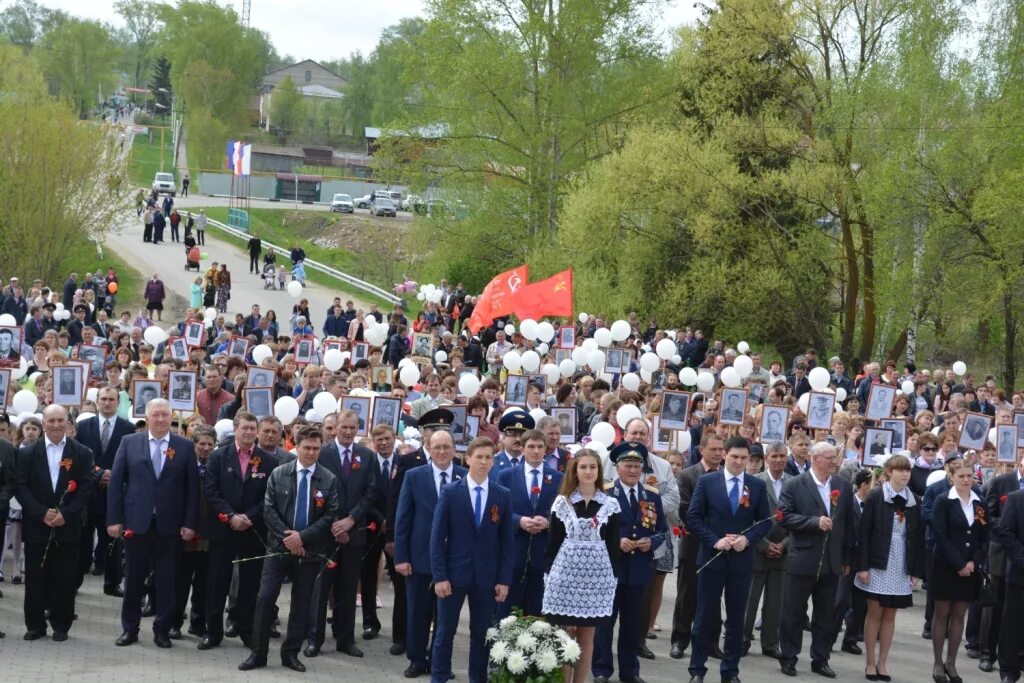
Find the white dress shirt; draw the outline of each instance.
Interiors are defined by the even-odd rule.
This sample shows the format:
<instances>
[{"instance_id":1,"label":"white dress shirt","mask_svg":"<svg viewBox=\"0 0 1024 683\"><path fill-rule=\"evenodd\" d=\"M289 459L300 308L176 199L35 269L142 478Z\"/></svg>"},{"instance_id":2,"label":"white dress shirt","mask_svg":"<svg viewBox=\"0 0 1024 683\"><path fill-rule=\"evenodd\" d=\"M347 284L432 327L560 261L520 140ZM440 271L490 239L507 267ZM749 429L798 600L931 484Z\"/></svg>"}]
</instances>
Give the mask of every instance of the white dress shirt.
<instances>
[{"instance_id":1,"label":"white dress shirt","mask_svg":"<svg viewBox=\"0 0 1024 683\"><path fill-rule=\"evenodd\" d=\"M830 484L831 476L823 482L819 482L819 481L812 470L808 470L817 488L827 512L831 517L831 489Z\"/></svg>"},{"instance_id":2,"label":"white dress shirt","mask_svg":"<svg viewBox=\"0 0 1024 683\"><path fill-rule=\"evenodd\" d=\"M440 475L443 471L446 475L446 479L445 483L449 484L453 482L454 467L451 462L446 470L440 470L432 461L430 467L431 465L435 486L438 495L440 497L441 481Z\"/></svg>"},{"instance_id":3,"label":"white dress shirt","mask_svg":"<svg viewBox=\"0 0 1024 683\"><path fill-rule=\"evenodd\" d=\"M296 493L297 495L303 476L301 473L304 470L308 470L310 474L306 475L307 489L310 493L312 490L312 479L315 474L316 466L315 462L307 468L303 466L296 460ZM292 521L296 520L300 505L307 507L306 510L307 528L310 520L309 515L309 500L310 496L307 495L305 499L300 499L296 494L296 500L295 516Z\"/></svg>"},{"instance_id":4,"label":"white dress shirt","mask_svg":"<svg viewBox=\"0 0 1024 683\"><path fill-rule=\"evenodd\" d=\"M535 467L530 465L524 460L523 462L524 478L526 485L526 489L528 496L531 495L531 491L533 484L533 472L537 471L538 475L537 480L537 486L542 488L544 481L544 467L543 463Z\"/></svg>"},{"instance_id":5,"label":"white dress shirt","mask_svg":"<svg viewBox=\"0 0 1024 683\"><path fill-rule=\"evenodd\" d=\"M466 481L469 494L471 509L475 510L476 490L477 486L482 487L481 498L481 506L486 506L488 495L488 487L489 481L488 477L485 477L483 482L476 482L471 476L467 476Z\"/></svg>"},{"instance_id":6,"label":"white dress shirt","mask_svg":"<svg viewBox=\"0 0 1024 683\"><path fill-rule=\"evenodd\" d=\"M66 438L55 444L50 441L48 437L45 437L46 451L49 472L53 491L56 492L60 468L60 462L63 457L64 447L66 443Z\"/></svg>"},{"instance_id":7,"label":"white dress shirt","mask_svg":"<svg viewBox=\"0 0 1024 683\"><path fill-rule=\"evenodd\" d=\"M781 491L785 474L785 473L780 474L779 479L774 479L768 472L768 478L772 485L774 490L776 501L778 501L781 495Z\"/></svg>"},{"instance_id":8,"label":"white dress shirt","mask_svg":"<svg viewBox=\"0 0 1024 683\"><path fill-rule=\"evenodd\" d=\"M732 490L734 478L738 480L738 497L742 498L744 486L744 472L739 473L737 476L730 473L723 467L721 470L725 478L727 494Z\"/></svg>"},{"instance_id":9,"label":"white dress shirt","mask_svg":"<svg viewBox=\"0 0 1024 683\"><path fill-rule=\"evenodd\" d=\"M155 437L152 432L148 432L148 436L147 447L148 451L147 455L151 458L152 450L152 442L155 440L160 442L161 462L161 466L160 471L162 472L164 467L166 464L166 453L169 443L169 434L167 434L162 437Z\"/></svg>"},{"instance_id":10,"label":"white dress shirt","mask_svg":"<svg viewBox=\"0 0 1024 683\"><path fill-rule=\"evenodd\" d=\"M975 518L975 512L974 501L980 501L979 496L972 490L966 503L961 499L955 487L951 487L946 497L951 500L955 500L960 506L967 520L969 526L973 525Z\"/></svg>"}]
</instances>

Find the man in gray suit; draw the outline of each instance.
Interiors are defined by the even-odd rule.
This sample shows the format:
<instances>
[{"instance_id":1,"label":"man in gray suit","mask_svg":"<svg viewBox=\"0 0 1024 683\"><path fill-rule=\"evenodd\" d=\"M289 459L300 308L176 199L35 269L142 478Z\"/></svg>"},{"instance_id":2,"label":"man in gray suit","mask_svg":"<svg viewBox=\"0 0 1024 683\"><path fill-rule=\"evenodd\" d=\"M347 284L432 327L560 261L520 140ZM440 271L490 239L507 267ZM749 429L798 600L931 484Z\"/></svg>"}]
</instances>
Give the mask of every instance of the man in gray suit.
<instances>
[{"instance_id":1,"label":"man in gray suit","mask_svg":"<svg viewBox=\"0 0 1024 683\"><path fill-rule=\"evenodd\" d=\"M786 555L789 545L789 532L776 520L769 533L755 546L753 574L744 627L744 655L749 651L753 638L753 630L758 607L763 591L762 622L760 639L762 654L776 659L780 657L779 644L779 626L785 581ZM766 470L755 476L767 484L769 500L774 513L778 506L784 483L792 479L792 475L785 472L788 456L786 444L779 441L767 444L764 458Z\"/></svg>"},{"instance_id":2,"label":"man in gray suit","mask_svg":"<svg viewBox=\"0 0 1024 683\"><path fill-rule=\"evenodd\" d=\"M782 526L790 532L791 538L784 591L786 599L782 612L779 631L781 671L788 676L797 676L796 663L802 647L803 628L809 598L813 603L812 619L811 670L827 678L835 678L836 674L829 665L831 626L839 575L850 572L854 539L853 520L853 490L850 482L832 473L835 447L826 442L818 442L810 450L811 468L790 481L782 490L778 508L783 511Z\"/></svg>"}]
</instances>

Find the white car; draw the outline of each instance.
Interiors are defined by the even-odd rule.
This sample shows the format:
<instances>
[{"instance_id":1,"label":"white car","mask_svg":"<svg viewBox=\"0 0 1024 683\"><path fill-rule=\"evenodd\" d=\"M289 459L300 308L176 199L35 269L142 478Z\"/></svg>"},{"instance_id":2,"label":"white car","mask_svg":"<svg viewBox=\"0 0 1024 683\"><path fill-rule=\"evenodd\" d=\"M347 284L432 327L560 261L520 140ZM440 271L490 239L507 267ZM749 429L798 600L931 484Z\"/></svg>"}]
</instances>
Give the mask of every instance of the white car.
<instances>
[{"instance_id":1,"label":"white car","mask_svg":"<svg viewBox=\"0 0 1024 683\"><path fill-rule=\"evenodd\" d=\"M152 190L158 193L166 193L173 197L176 195L176 186L173 174L165 172L157 172L152 183Z\"/></svg>"},{"instance_id":2,"label":"white car","mask_svg":"<svg viewBox=\"0 0 1024 683\"><path fill-rule=\"evenodd\" d=\"M355 200L355 207L362 209L366 209L370 208L373 200L373 194L369 194Z\"/></svg>"},{"instance_id":3,"label":"white car","mask_svg":"<svg viewBox=\"0 0 1024 683\"><path fill-rule=\"evenodd\" d=\"M347 194L338 193L333 195L331 206L331 212L354 213L354 204L351 196Z\"/></svg>"}]
</instances>

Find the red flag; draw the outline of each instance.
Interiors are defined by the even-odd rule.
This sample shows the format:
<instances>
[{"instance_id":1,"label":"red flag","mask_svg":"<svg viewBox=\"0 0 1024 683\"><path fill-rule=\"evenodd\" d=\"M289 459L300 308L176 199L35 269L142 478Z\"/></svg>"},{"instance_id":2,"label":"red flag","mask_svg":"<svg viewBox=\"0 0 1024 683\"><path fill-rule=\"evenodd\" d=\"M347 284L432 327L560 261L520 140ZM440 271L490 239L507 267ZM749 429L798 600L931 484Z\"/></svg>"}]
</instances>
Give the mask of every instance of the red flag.
<instances>
[{"instance_id":1,"label":"red flag","mask_svg":"<svg viewBox=\"0 0 1024 683\"><path fill-rule=\"evenodd\" d=\"M572 268L570 268L549 278L522 288L513 298L511 309L520 320L529 319L538 320L546 316L555 317L572 317L573 303Z\"/></svg>"},{"instance_id":2,"label":"red flag","mask_svg":"<svg viewBox=\"0 0 1024 683\"><path fill-rule=\"evenodd\" d=\"M484 289L477 302L470 318L467 322L467 326L474 334L491 323L492 319L508 314L514 310L511 305L512 295L521 290L528 280L528 265L524 265L505 272L492 279Z\"/></svg>"}]
</instances>

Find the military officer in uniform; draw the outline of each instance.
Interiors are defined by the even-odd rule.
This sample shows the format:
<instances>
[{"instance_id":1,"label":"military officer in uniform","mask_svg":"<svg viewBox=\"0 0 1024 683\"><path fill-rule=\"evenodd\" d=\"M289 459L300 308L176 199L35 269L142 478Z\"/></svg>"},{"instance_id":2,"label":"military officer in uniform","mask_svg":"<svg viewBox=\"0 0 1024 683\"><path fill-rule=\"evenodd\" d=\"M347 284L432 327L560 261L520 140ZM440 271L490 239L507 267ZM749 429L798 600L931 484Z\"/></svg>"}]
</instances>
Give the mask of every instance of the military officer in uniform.
<instances>
[{"instance_id":1,"label":"military officer in uniform","mask_svg":"<svg viewBox=\"0 0 1024 683\"><path fill-rule=\"evenodd\" d=\"M596 632L592 670L595 683L607 683L613 672L612 647L612 634L617 617L620 623L616 649L619 668L619 680L628 683L644 683L639 674L639 653L640 640L645 632L643 621L644 605L642 600L646 586L654 577L654 552L666 539L667 527L660 497L656 487L642 483L643 465L649 453L642 443L625 441L611 451L610 458L617 471L617 481L606 485L608 492L616 497L621 509L619 514L620 556L617 571L617 586L612 616L599 625Z\"/></svg>"},{"instance_id":2,"label":"military officer in uniform","mask_svg":"<svg viewBox=\"0 0 1024 683\"><path fill-rule=\"evenodd\" d=\"M505 469L519 465L523 462L523 447L521 438L524 431L535 429L535 421L526 411L517 409L508 413L500 419L498 427L503 436L502 443L502 450L495 455L493 468L490 473L490 478L496 480L499 474Z\"/></svg>"}]
</instances>

